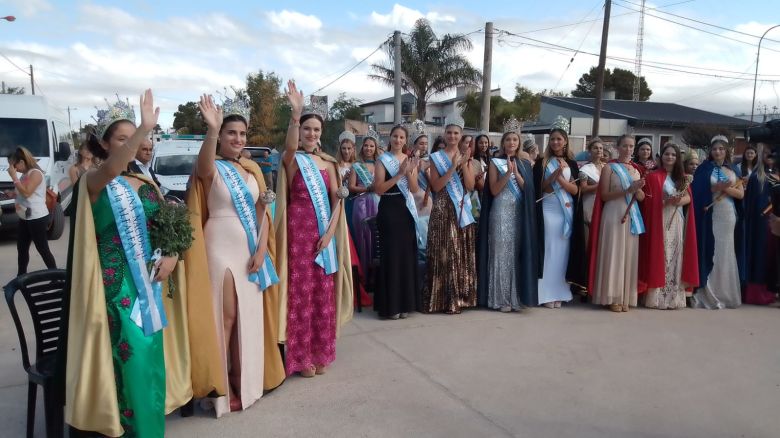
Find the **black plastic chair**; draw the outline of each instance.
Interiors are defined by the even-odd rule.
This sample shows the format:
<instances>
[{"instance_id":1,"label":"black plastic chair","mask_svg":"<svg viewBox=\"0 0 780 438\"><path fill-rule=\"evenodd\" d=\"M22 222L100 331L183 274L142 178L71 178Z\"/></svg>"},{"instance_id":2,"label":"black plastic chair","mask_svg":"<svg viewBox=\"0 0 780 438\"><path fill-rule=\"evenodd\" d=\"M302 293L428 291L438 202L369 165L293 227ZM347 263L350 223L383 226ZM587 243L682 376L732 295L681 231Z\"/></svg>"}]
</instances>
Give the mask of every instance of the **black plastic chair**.
<instances>
[{"instance_id":1,"label":"black plastic chair","mask_svg":"<svg viewBox=\"0 0 780 438\"><path fill-rule=\"evenodd\" d=\"M61 406L58 406L53 393L53 378L56 368L57 349L61 327L61 309L67 275L65 270L56 269L31 272L17 277L4 287L5 297L17 331L19 339L23 366L28 375L27 437L33 437L37 394L37 385L43 386L46 432L47 437L62 436L64 418ZM17 291L22 294L30 311L35 335L35 362L31 364L28 352L26 336L14 301Z\"/></svg>"}]
</instances>

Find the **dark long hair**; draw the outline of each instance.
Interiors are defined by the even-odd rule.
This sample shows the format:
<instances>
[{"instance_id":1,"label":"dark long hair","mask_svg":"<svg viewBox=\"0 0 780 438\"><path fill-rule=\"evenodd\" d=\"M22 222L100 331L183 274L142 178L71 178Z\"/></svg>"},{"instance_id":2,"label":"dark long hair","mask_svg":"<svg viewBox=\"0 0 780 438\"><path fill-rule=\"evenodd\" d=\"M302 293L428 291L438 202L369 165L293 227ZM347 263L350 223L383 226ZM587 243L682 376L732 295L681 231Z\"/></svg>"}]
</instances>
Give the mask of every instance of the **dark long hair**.
<instances>
[{"instance_id":1,"label":"dark long hair","mask_svg":"<svg viewBox=\"0 0 780 438\"><path fill-rule=\"evenodd\" d=\"M87 146L93 156L101 160L104 160L108 158L108 151L101 146L100 141L97 136L97 130L87 133ZM106 130L102 138L102 141L109 142L120 123L133 123L127 120L118 120L110 125Z\"/></svg>"},{"instance_id":2,"label":"dark long hair","mask_svg":"<svg viewBox=\"0 0 780 438\"><path fill-rule=\"evenodd\" d=\"M686 177L682 154L678 145L672 142L667 142L662 148L660 153L661 155L661 160L663 160L663 155L667 149L672 148L677 156L670 176L675 185L676 189L680 191L684 188Z\"/></svg>"},{"instance_id":3,"label":"dark long hair","mask_svg":"<svg viewBox=\"0 0 780 438\"><path fill-rule=\"evenodd\" d=\"M443 136L438 136L434 141L431 149L431 153L437 152L438 150L442 149L446 146L446 142Z\"/></svg>"},{"instance_id":4,"label":"dark long hair","mask_svg":"<svg viewBox=\"0 0 780 438\"><path fill-rule=\"evenodd\" d=\"M482 160L485 162L489 162L490 142L490 138L485 134L479 134L474 140L475 148L474 146L473 157L475 159ZM479 144L480 139L484 137L488 142L488 148L484 153L480 151ZM519 147L522 148L522 143Z\"/></svg>"},{"instance_id":5,"label":"dark long hair","mask_svg":"<svg viewBox=\"0 0 780 438\"><path fill-rule=\"evenodd\" d=\"M743 154L743 158L740 164L742 175L743 177L747 177L748 169L748 163L751 169L755 170L758 164L759 159L757 147L751 144L746 147L745 152L751 148L756 154L755 158L749 162L746 161L744 157L744 151Z\"/></svg>"}]
</instances>

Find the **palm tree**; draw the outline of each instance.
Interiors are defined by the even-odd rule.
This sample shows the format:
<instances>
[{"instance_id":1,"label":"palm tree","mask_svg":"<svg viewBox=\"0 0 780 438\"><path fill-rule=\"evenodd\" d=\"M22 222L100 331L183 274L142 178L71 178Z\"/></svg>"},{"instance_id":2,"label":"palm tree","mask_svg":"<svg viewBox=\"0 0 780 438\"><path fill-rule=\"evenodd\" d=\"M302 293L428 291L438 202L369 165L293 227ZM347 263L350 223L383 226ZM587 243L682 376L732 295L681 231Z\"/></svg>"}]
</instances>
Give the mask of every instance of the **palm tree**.
<instances>
[{"instance_id":1,"label":"palm tree","mask_svg":"<svg viewBox=\"0 0 780 438\"><path fill-rule=\"evenodd\" d=\"M472 42L467 36L446 34L441 38L437 38L428 21L424 19L418 19L412 29L409 35L401 40L401 87L416 96L416 113L418 119L425 120L427 102L433 96L461 85L478 85L482 79L481 72L472 66L461 52L472 49ZM394 54L392 43L387 43L386 48L390 59L387 64L372 64L375 73L368 76L392 86L395 78L393 66Z\"/></svg>"}]
</instances>

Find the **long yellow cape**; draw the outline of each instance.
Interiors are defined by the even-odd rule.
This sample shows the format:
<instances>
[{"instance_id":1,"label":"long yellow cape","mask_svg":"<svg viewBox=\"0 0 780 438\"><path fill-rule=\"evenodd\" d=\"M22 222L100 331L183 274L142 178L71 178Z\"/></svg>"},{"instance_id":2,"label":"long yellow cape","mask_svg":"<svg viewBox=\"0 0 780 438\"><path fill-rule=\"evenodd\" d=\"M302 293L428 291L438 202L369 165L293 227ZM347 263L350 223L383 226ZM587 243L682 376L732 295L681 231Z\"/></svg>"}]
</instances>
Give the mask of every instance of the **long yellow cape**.
<instances>
[{"instance_id":1,"label":"long yellow cape","mask_svg":"<svg viewBox=\"0 0 780 438\"><path fill-rule=\"evenodd\" d=\"M187 271L187 284L200 286L191 288L189 296L189 317L192 346L192 380L193 390L196 398L203 398L213 391L220 395L227 395L227 388L223 385L226 380L219 350L210 279L208 269L203 228L209 216L207 202L209 188L204 185L194 172L191 180L186 202L192 214L191 219L195 239L192 246L184 255ZM278 325L280 303L278 286L272 286L263 291L264 335L264 389L269 390L278 387L286 377L279 347ZM242 158L238 163L255 178L261 193L267 189L259 166L254 161ZM268 253L276 266L275 234L269 207L265 209L266 220L269 225ZM199 344L201 348L196 351L195 344Z\"/></svg>"},{"instance_id":2,"label":"long yellow cape","mask_svg":"<svg viewBox=\"0 0 780 438\"><path fill-rule=\"evenodd\" d=\"M335 234L339 270L335 274L335 292L337 317L336 333L338 338L342 326L351 320L353 315L353 285L349 239L344 202L340 201L337 226ZM276 245L277 261L278 259L277 269L280 280L279 287L281 302L281 306L279 322L279 333L281 341L286 341L288 290L289 281L288 274L287 205L288 201L288 184L285 166L280 165L278 173L276 207L274 222L277 234ZM336 167L336 159L320 152L319 157ZM335 172L338 176L338 168Z\"/></svg>"},{"instance_id":3,"label":"long yellow cape","mask_svg":"<svg viewBox=\"0 0 780 438\"><path fill-rule=\"evenodd\" d=\"M96 240L96 234L87 184L79 184L78 202L74 230L74 241L73 260L79 261L72 266L71 279L68 344L67 349L65 419L68 424L80 430L97 432L106 436L117 437L123 435L124 431L120 423L102 274ZM163 332L163 339L166 374L166 414L186 403L192 396L189 374L189 344L186 318L187 294L184 264L180 261L172 274L177 288L172 299L168 298L168 281L163 282L163 301L169 324ZM142 176L133 175L145 182L153 184L150 180Z\"/></svg>"}]
</instances>

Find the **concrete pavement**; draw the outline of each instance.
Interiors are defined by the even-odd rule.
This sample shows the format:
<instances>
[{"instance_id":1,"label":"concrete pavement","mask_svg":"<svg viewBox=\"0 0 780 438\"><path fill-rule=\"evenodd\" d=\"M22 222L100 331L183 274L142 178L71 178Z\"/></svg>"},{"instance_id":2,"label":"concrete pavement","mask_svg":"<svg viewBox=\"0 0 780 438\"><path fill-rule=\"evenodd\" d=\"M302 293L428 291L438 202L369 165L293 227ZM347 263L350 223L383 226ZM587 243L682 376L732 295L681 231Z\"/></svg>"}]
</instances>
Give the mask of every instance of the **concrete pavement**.
<instances>
[{"instance_id":1,"label":"concrete pavement","mask_svg":"<svg viewBox=\"0 0 780 438\"><path fill-rule=\"evenodd\" d=\"M218 420L209 411L197 410L195 418L168 417L167 437L343 436L378 437L406 436L633 437L780 437L780 309L747 306L734 310L717 311L695 310L664 311L639 309L621 315L578 303L558 310L541 308L509 314L474 309L457 316L412 314L407 320L379 321L371 310L362 312L346 327L338 344L337 360L325 375L309 379L293 377L244 412L230 414ZM22 370L17 339L6 305L0 307L0 436L23 437L26 411L26 376ZM3 239L0 243L0 280L3 284L15 274L15 242ZM66 236L52 245L56 258L64 264L66 240ZM43 411L39 401L36 436L43 436ZM42 267L39 256L33 250L31 270Z\"/></svg>"}]
</instances>

